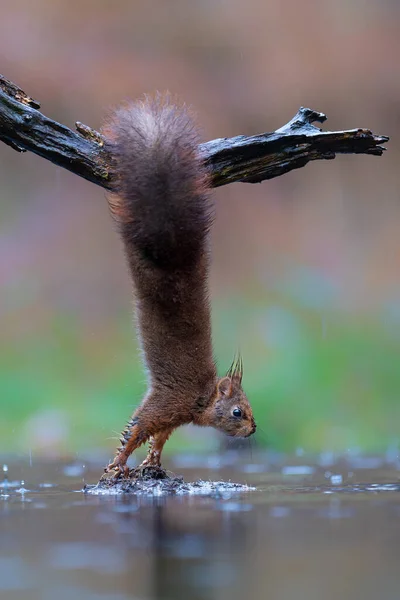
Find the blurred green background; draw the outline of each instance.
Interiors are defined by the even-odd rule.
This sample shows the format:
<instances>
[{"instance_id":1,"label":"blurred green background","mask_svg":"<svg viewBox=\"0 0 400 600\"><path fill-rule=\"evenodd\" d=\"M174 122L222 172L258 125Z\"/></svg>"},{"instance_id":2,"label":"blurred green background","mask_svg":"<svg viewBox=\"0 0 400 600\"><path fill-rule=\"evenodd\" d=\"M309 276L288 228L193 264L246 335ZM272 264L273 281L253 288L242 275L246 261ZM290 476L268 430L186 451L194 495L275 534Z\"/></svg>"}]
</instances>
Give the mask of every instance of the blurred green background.
<instances>
[{"instance_id":1,"label":"blurred green background","mask_svg":"<svg viewBox=\"0 0 400 600\"><path fill-rule=\"evenodd\" d=\"M400 421L400 206L399 199L400 65L400 3L387 0L288 0L137 2L17 0L3 3L0 30L1 72L42 103L42 112L72 127L77 119L98 129L109 108L126 99L157 90L169 90L195 106L205 139L274 130L290 120L301 104L328 113L327 129L367 127L393 138L384 157L350 156L317 163L261 185L236 184L216 190L217 219L213 231L213 259L211 281L215 352L222 373L239 347L246 365L244 383L259 425L255 443L280 450L382 451L398 444ZM0 147L0 338L0 453L59 455L114 450L115 438L145 390L145 376L138 357L131 311L130 284L119 241L107 211L104 191L31 154L20 155L4 145ZM217 448L222 439L212 430L180 430L168 442L169 450Z\"/></svg>"}]
</instances>

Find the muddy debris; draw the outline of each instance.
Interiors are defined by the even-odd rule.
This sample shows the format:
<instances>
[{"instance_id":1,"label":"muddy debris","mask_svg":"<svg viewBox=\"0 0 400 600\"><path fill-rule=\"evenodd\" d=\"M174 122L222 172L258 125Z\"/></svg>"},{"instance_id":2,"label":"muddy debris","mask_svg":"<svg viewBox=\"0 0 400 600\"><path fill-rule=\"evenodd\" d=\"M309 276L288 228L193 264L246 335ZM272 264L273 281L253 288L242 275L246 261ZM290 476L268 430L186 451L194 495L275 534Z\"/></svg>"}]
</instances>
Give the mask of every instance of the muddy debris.
<instances>
[{"instance_id":1,"label":"muddy debris","mask_svg":"<svg viewBox=\"0 0 400 600\"><path fill-rule=\"evenodd\" d=\"M246 492L254 490L256 488L245 485L236 483L220 481L208 481L198 480L194 482L185 482L182 476L176 476L175 474L168 472L162 468L148 467L142 469L136 468L130 470L129 477L122 478L108 477L103 476L96 485L87 485L83 488L85 493L96 495L113 495L124 494L157 496L166 495L198 495L223 496L231 493Z\"/></svg>"}]
</instances>

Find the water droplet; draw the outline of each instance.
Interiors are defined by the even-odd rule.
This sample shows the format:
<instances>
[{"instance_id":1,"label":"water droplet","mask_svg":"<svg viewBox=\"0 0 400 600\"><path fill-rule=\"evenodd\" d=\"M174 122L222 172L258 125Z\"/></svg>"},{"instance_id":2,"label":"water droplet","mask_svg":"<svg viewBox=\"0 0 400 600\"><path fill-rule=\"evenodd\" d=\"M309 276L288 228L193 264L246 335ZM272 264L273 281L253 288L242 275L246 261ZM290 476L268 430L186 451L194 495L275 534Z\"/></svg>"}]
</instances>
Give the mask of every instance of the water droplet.
<instances>
[{"instance_id":1,"label":"water droplet","mask_svg":"<svg viewBox=\"0 0 400 600\"><path fill-rule=\"evenodd\" d=\"M314 469L312 466L302 465L296 465L292 466L284 466L282 469L282 474L285 475L310 475L314 473Z\"/></svg>"},{"instance_id":2,"label":"water droplet","mask_svg":"<svg viewBox=\"0 0 400 600\"><path fill-rule=\"evenodd\" d=\"M8 476L8 465L4 464L3 466L3 470L4 476L2 484L0 486L1 487L5 489L9 487Z\"/></svg>"},{"instance_id":3,"label":"water droplet","mask_svg":"<svg viewBox=\"0 0 400 600\"><path fill-rule=\"evenodd\" d=\"M30 491L26 488L25 487L25 481L23 480L21 480L20 485L21 487L17 490L15 491L18 493L24 498L25 493Z\"/></svg>"},{"instance_id":4,"label":"water droplet","mask_svg":"<svg viewBox=\"0 0 400 600\"><path fill-rule=\"evenodd\" d=\"M331 474L330 480L333 486L334 485L340 485L343 481L342 475L338 474L333 474L332 476Z\"/></svg>"}]
</instances>

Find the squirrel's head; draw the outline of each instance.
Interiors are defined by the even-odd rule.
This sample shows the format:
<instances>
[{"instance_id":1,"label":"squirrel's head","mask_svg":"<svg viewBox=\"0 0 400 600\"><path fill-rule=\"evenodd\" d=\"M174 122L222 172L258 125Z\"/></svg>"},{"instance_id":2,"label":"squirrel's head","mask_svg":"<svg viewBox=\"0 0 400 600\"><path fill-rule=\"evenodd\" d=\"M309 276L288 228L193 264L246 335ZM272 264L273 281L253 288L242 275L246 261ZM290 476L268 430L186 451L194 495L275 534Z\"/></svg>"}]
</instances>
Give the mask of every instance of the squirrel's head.
<instances>
[{"instance_id":1,"label":"squirrel's head","mask_svg":"<svg viewBox=\"0 0 400 600\"><path fill-rule=\"evenodd\" d=\"M256 426L251 406L242 387L243 365L240 356L233 362L225 377L217 379L214 401L212 404L213 420L213 426L230 436L241 437L247 437L253 434L256 430Z\"/></svg>"}]
</instances>

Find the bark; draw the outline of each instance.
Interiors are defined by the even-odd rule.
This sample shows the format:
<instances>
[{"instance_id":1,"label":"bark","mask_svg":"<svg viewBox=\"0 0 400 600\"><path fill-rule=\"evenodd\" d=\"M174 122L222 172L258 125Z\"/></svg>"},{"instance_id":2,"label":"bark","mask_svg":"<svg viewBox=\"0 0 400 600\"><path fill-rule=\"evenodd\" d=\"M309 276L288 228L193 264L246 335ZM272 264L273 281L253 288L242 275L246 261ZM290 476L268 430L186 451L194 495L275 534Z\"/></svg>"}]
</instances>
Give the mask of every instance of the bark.
<instances>
[{"instance_id":1,"label":"bark","mask_svg":"<svg viewBox=\"0 0 400 600\"><path fill-rule=\"evenodd\" d=\"M336 154L370 154L380 156L385 149L381 145L389 140L388 136L376 135L366 128L331 132L321 130L312 123L323 123L327 119L324 114L302 107L287 124L273 132L250 136L217 139L201 144L199 148L211 171L212 185L216 187L235 182L256 183L279 176L294 169L304 167L309 161L335 158ZM106 189L112 189L115 179L113 171L113 156L105 146L102 134L77 121L75 131L48 118L39 111L40 105L17 86L0 75L0 139L17 151L23 152L28 150Z\"/></svg>"}]
</instances>

